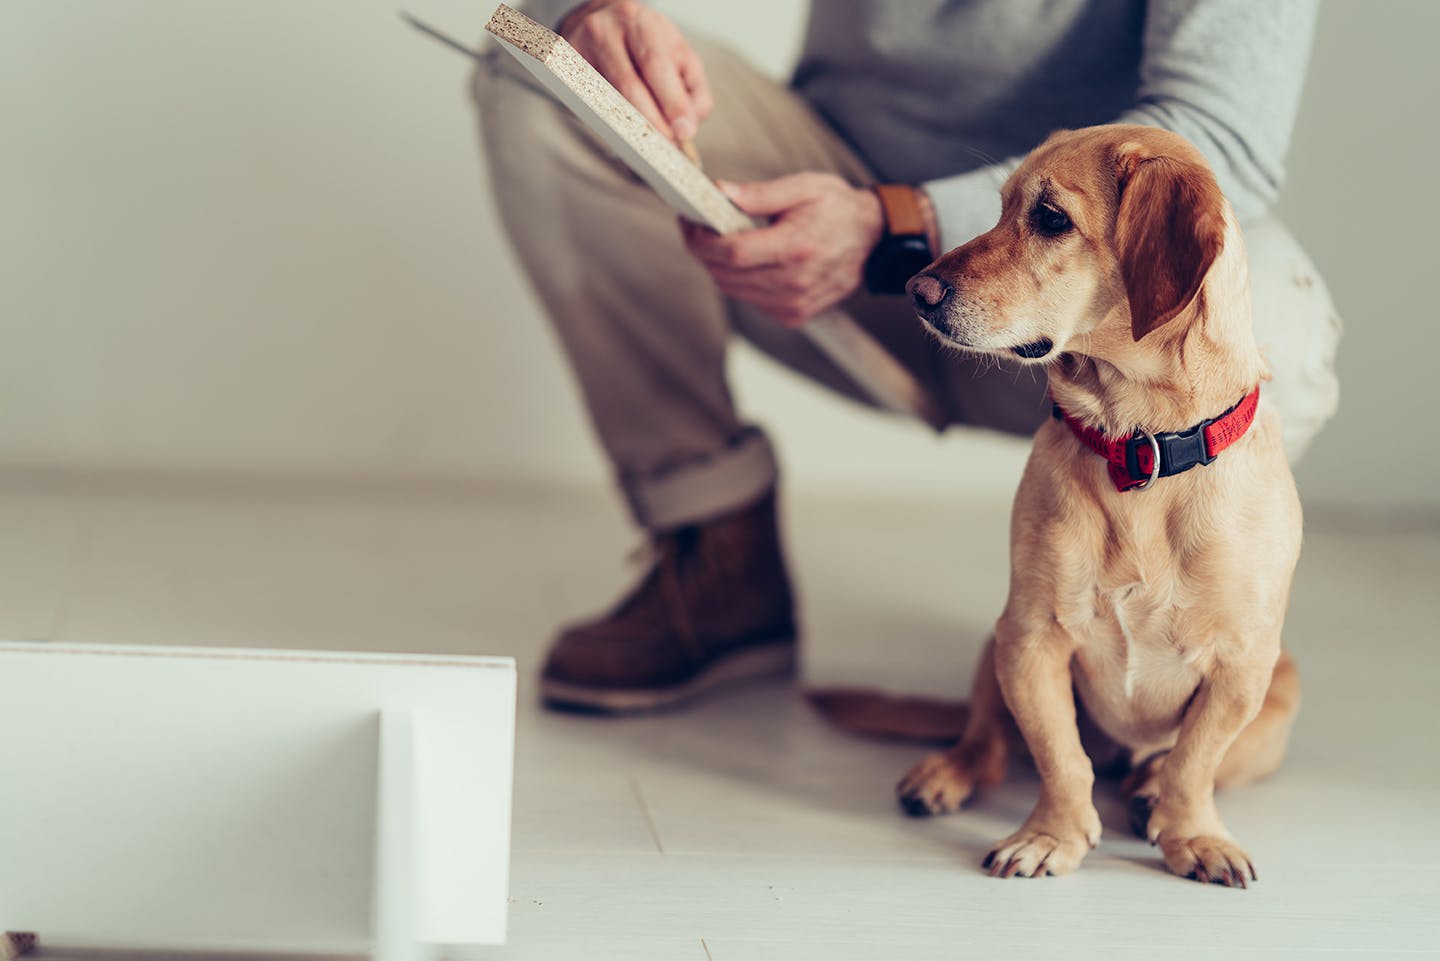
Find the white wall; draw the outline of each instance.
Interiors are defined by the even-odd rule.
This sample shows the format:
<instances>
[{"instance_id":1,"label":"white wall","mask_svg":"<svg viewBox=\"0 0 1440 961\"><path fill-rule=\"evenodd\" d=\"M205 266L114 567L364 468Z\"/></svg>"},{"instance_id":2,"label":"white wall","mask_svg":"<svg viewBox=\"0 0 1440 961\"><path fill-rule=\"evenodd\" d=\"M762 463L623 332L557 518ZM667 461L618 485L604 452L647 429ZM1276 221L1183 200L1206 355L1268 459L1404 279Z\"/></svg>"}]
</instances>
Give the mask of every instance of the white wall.
<instances>
[{"instance_id":1,"label":"white wall","mask_svg":"<svg viewBox=\"0 0 1440 961\"><path fill-rule=\"evenodd\" d=\"M549 333L504 244L487 199L466 89L467 63L403 26L392 3L282 0L200 4L183 0L11 0L0 44L0 463L197 471L604 483L604 471ZM1345 408L1301 472L1314 501L1440 508L1440 450L1430 444L1391 458L1406 419L1425 416L1425 360L1440 336L1418 281L1435 251L1422 162L1439 144L1422 100L1437 86L1424 39L1440 21L1440 7L1421 1L1388 4L1382 21L1353 0L1325 7L1284 212L1324 269L1352 331L1344 347ZM923 495L1009 490L1023 455L1023 443L959 433L938 442L922 431L839 403L747 353L735 365L744 406L775 428L796 484ZM676 2L669 9L727 36L778 73L793 52L802 2ZM488 2L413 0L413 11L470 39L480 35ZM1376 472L1364 453L1412 468ZM755 42L761 15L784 25Z\"/></svg>"}]
</instances>

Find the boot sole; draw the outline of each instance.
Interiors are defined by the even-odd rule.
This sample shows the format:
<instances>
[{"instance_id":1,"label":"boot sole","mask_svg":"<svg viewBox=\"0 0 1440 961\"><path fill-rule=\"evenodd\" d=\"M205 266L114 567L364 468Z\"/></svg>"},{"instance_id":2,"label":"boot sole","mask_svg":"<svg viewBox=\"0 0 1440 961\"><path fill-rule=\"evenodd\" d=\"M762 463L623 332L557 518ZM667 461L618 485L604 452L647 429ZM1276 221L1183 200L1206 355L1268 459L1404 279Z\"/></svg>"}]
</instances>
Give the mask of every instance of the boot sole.
<instances>
[{"instance_id":1,"label":"boot sole","mask_svg":"<svg viewBox=\"0 0 1440 961\"><path fill-rule=\"evenodd\" d=\"M540 690L542 700L547 706L614 714L649 712L675 706L717 689L746 681L769 677L793 675L796 667L796 645L793 638L749 647L719 660L693 678L680 684L665 687L625 689L599 688L545 679L541 679Z\"/></svg>"}]
</instances>

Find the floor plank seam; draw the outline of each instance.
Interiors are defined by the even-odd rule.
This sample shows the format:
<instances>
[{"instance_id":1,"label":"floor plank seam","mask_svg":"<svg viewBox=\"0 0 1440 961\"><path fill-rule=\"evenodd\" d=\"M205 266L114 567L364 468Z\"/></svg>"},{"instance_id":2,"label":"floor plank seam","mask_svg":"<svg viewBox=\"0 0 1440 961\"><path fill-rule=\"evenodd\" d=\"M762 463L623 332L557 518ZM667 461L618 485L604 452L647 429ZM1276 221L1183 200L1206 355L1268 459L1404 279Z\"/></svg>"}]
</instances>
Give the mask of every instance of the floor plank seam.
<instances>
[{"instance_id":1,"label":"floor plank seam","mask_svg":"<svg viewBox=\"0 0 1440 961\"><path fill-rule=\"evenodd\" d=\"M664 855L665 851L651 814L645 800L639 784L638 778L632 777L629 782L636 801L643 817L652 840L659 854Z\"/></svg>"}]
</instances>

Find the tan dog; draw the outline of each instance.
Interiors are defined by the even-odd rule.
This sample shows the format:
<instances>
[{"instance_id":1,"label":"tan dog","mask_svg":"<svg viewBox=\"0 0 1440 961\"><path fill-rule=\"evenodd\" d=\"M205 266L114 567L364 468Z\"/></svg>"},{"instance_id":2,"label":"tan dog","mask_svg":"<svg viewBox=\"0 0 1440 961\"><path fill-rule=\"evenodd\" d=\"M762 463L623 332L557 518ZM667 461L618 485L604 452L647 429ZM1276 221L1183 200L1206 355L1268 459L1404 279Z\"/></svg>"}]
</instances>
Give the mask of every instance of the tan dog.
<instances>
[{"instance_id":1,"label":"tan dog","mask_svg":"<svg viewBox=\"0 0 1440 961\"><path fill-rule=\"evenodd\" d=\"M940 339L959 348L1046 364L1058 415L1040 428L1014 504L1009 600L979 666L965 731L958 744L917 764L897 788L911 813L953 812L978 788L1003 779L1011 733L1017 727L1042 779L1041 798L1019 831L995 845L985 862L994 876L1036 876L1071 872L1098 841L1102 827L1091 797L1094 769L1081 732L1091 726L1134 763L1129 783L1132 820L1177 875L1242 887L1255 876L1249 857L1227 832L1214 805L1213 789L1265 776L1279 764L1299 699L1298 676L1281 648L1281 630L1301 538L1301 512L1275 413L1251 397L1267 373L1252 333L1246 256L1235 220L1200 152L1176 134L1140 126L1105 126L1055 134L1029 156L1004 187L1002 216L996 228L937 260L909 286L920 316Z\"/></svg>"}]
</instances>

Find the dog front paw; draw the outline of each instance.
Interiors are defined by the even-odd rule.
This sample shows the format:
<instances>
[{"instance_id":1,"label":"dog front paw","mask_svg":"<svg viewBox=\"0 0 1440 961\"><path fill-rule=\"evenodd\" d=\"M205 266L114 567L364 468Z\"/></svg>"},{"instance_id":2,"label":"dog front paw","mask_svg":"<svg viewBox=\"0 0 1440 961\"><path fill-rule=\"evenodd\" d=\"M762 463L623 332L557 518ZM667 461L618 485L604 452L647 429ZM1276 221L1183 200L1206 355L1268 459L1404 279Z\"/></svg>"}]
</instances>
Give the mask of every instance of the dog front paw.
<instances>
[{"instance_id":1,"label":"dog front paw","mask_svg":"<svg viewBox=\"0 0 1440 961\"><path fill-rule=\"evenodd\" d=\"M1177 875L1204 883L1212 883L1230 887L1248 888L1247 880L1259 880L1255 869L1247 853L1235 841L1219 836L1200 836L1184 837L1164 836L1158 842L1168 868Z\"/></svg>"},{"instance_id":2,"label":"dog front paw","mask_svg":"<svg viewBox=\"0 0 1440 961\"><path fill-rule=\"evenodd\" d=\"M1230 838L1212 804L1187 806L1168 802L1163 792L1148 820L1147 829L1149 840L1160 848L1167 867L1177 875L1202 882L1242 888L1248 887L1247 880L1258 880L1253 864L1245 851Z\"/></svg>"},{"instance_id":3,"label":"dog front paw","mask_svg":"<svg viewBox=\"0 0 1440 961\"><path fill-rule=\"evenodd\" d=\"M996 844L982 863L992 877L1008 878L1013 876L1032 877L1067 874L1077 869L1091 846L1084 837L1060 837L1042 832L1023 829Z\"/></svg>"},{"instance_id":4,"label":"dog front paw","mask_svg":"<svg viewBox=\"0 0 1440 961\"><path fill-rule=\"evenodd\" d=\"M1092 806L1078 816L1058 816L1050 812L1037 810L1020 830L995 845L982 863L992 877L1036 877L1067 874L1077 869L1087 853L1098 844L1101 828L1098 812Z\"/></svg>"}]
</instances>

